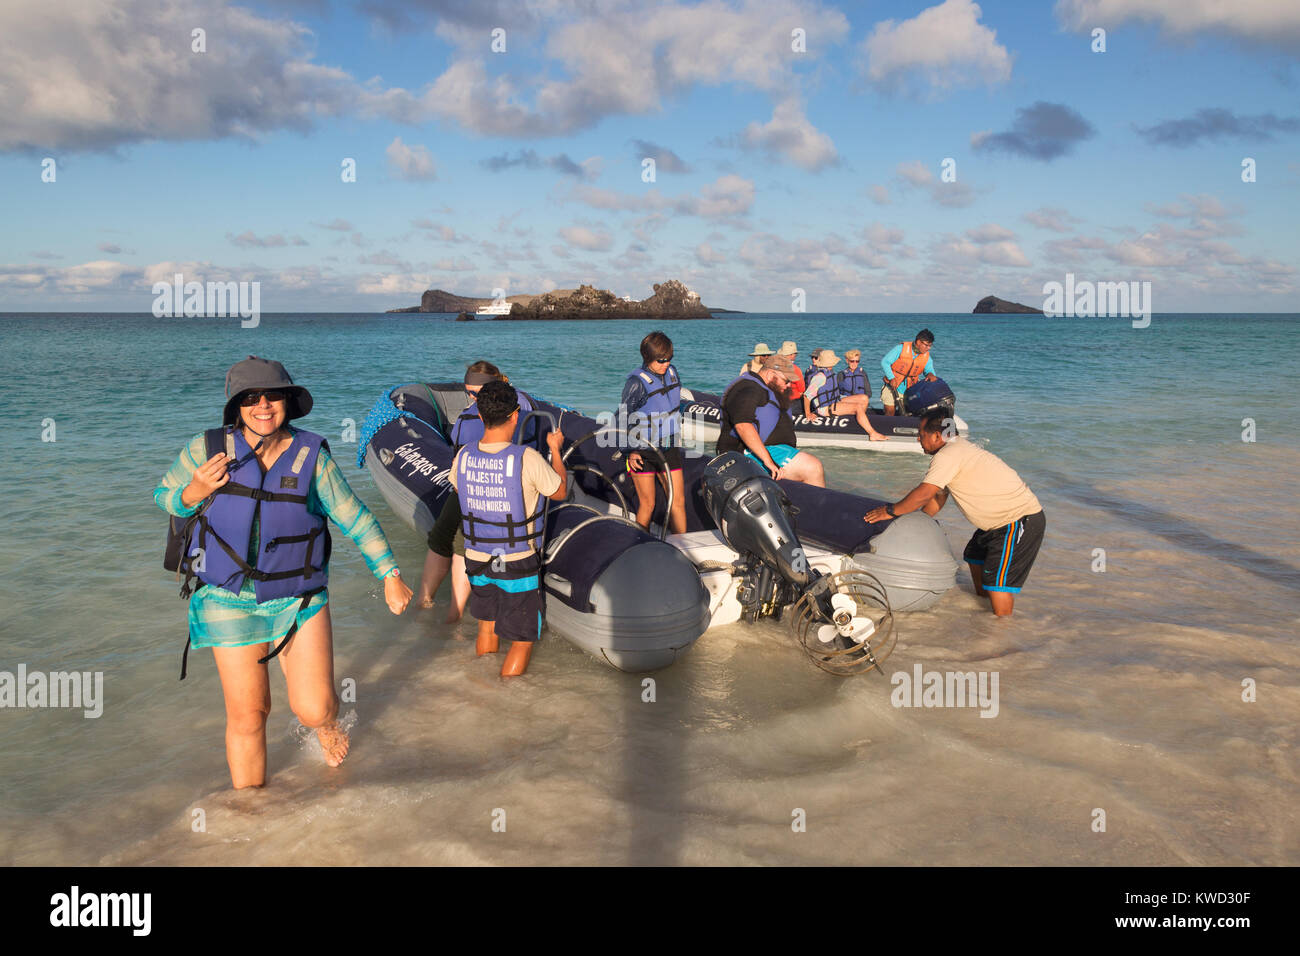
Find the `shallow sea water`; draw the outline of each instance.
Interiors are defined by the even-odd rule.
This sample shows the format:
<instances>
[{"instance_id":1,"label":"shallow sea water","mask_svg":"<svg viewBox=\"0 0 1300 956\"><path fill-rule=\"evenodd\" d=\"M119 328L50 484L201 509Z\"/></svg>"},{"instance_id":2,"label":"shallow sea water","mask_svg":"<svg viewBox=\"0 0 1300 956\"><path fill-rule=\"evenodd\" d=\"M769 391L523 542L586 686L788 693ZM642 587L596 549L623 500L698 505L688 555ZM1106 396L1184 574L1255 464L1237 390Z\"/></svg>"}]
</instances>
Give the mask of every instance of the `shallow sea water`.
<instances>
[{"instance_id":1,"label":"shallow sea water","mask_svg":"<svg viewBox=\"0 0 1300 956\"><path fill-rule=\"evenodd\" d=\"M591 413L614 405L646 328L626 323L460 323L423 315L268 315L247 331L236 320L45 314L0 316L4 429L0 439L0 669L103 671L105 704L98 720L69 709L0 709L0 864L497 864L501 863L1296 864L1300 859L1296 729L1300 722L1300 511L1294 502L1300 454L1291 438L1300 406L1300 327L1295 316L1156 316L1144 331L1121 319L1048 320L1038 316L753 315L666 324L684 382L716 389L730 379L755 341L844 348L861 347L868 362L924 325L936 331L935 367L953 386L973 435L1020 472L1046 507L1048 535L1013 619L995 620L974 596L966 574L934 610L898 617L899 643L884 671L985 671L999 674L999 714L986 720L973 708L895 708L886 676L830 677L805 662L780 623L712 630L675 666L655 675L655 702L642 701L642 677L618 673L549 635L523 680L501 681L494 662L473 657L473 622L445 626L445 588L437 608L393 618L355 548L336 535L330 590L338 678L356 681L352 751L342 769L325 768L314 740L299 740L280 677L273 678L268 788L254 793L228 790L220 685L209 653L192 654L189 679L177 682L186 612L161 564L165 520L150 492L186 439L218 418L224 369L250 353L281 359L317 401L304 426L327 435L351 482L388 531L408 582L419 575L423 543L393 516L340 437L346 417L359 421L379 393L404 380L455 380L468 362L487 356L527 389ZM831 485L900 498L924 474L925 456L825 451ZM1257 383L1228 382L1227 350L1265 341ZM951 504L940 517L956 557L972 529ZM1254 419L1257 441L1242 442L1243 418ZM1106 572L1093 572L1095 548L1106 549ZM1243 679L1254 680L1256 700L1243 701ZM53 418L56 441L40 439Z\"/></svg>"}]
</instances>

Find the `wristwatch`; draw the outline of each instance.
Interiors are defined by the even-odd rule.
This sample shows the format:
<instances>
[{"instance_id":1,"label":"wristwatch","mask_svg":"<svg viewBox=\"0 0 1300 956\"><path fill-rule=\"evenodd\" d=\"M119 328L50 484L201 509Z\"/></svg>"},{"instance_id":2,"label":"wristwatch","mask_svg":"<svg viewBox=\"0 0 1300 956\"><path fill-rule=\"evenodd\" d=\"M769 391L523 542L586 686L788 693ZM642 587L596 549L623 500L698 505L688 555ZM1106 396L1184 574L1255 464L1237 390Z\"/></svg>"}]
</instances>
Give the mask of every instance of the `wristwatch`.
<instances>
[{"instance_id":1,"label":"wristwatch","mask_svg":"<svg viewBox=\"0 0 1300 956\"><path fill-rule=\"evenodd\" d=\"M396 577L400 578L400 570L397 568L393 568L384 578L392 577Z\"/></svg>"},{"instance_id":2,"label":"wristwatch","mask_svg":"<svg viewBox=\"0 0 1300 956\"><path fill-rule=\"evenodd\" d=\"M896 517L893 504L887 504L884 509L890 517Z\"/></svg>"}]
</instances>

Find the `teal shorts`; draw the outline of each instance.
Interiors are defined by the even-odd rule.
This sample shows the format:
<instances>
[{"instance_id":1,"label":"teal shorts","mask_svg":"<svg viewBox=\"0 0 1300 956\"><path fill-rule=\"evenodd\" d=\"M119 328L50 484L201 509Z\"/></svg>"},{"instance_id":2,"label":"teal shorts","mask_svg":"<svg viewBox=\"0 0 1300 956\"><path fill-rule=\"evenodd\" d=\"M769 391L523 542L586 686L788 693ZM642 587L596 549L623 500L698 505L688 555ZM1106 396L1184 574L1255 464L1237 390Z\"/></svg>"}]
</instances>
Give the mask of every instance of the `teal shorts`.
<instances>
[{"instance_id":1,"label":"teal shorts","mask_svg":"<svg viewBox=\"0 0 1300 956\"><path fill-rule=\"evenodd\" d=\"M785 467L799 452L794 446L779 444L766 446L769 454L778 467ZM750 451L746 450L744 454L763 465L762 461Z\"/></svg>"}]
</instances>

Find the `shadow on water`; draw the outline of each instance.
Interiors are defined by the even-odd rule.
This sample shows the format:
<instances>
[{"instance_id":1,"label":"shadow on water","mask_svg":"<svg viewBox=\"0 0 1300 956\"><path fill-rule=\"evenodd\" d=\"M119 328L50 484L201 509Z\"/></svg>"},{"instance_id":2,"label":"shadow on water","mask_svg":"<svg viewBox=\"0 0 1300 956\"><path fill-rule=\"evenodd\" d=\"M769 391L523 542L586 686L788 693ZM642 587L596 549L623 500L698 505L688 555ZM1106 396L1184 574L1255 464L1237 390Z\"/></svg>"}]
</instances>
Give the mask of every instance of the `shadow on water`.
<instances>
[{"instance_id":1,"label":"shadow on water","mask_svg":"<svg viewBox=\"0 0 1300 956\"><path fill-rule=\"evenodd\" d=\"M619 796L632 815L631 833L627 846L627 864L637 866L679 865L686 807L684 799L685 767L681 731L689 722L690 681L682 678L692 651L687 651L686 659L675 662L670 676L668 671L623 676L625 705L624 709L623 788ZM652 688L654 701L646 699ZM647 678L655 683L647 686Z\"/></svg>"},{"instance_id":2,"label":"shadow on water","mask_svg":"<svg viewBox=\"0 0 1300 956\"><path fill-rule=\"evenodd\" d=\"M1056 472L1040 472L1054 481L1058 488L1065 491L1084 504L1103 508L1120 517L1133 521L1146 530L1186 549L1197 552L1206 558L1227 563L1293 591L1300 591L1300 569L1277 559L1244 546L1209 535L1178 515L1145 505L1135 500L1121 498L1100 491L1090 484Z\"/></svg>"}]
</instances>

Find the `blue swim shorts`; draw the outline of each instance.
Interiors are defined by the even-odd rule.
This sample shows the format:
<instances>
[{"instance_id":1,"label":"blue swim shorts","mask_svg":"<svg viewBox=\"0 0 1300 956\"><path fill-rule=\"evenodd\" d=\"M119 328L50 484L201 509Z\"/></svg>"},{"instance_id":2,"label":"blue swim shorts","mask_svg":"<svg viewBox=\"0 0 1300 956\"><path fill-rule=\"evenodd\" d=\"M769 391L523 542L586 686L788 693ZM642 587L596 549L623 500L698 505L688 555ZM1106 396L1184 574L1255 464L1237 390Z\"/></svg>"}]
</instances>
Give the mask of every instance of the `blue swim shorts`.
<instances>
[{"instance_id":1,"label":"blue swim shorts","mask_svg":"<svg viewBox=\"0 0 1300 956\"><path fill-rule=\"evenodd\" d=\"M784 467L799 453L797 448L789 445L778 444L766 446L768 452L778 467ZM764 463L756 456L746 449L745 454L762 465Z\"/></svg>"}]
</instances>

